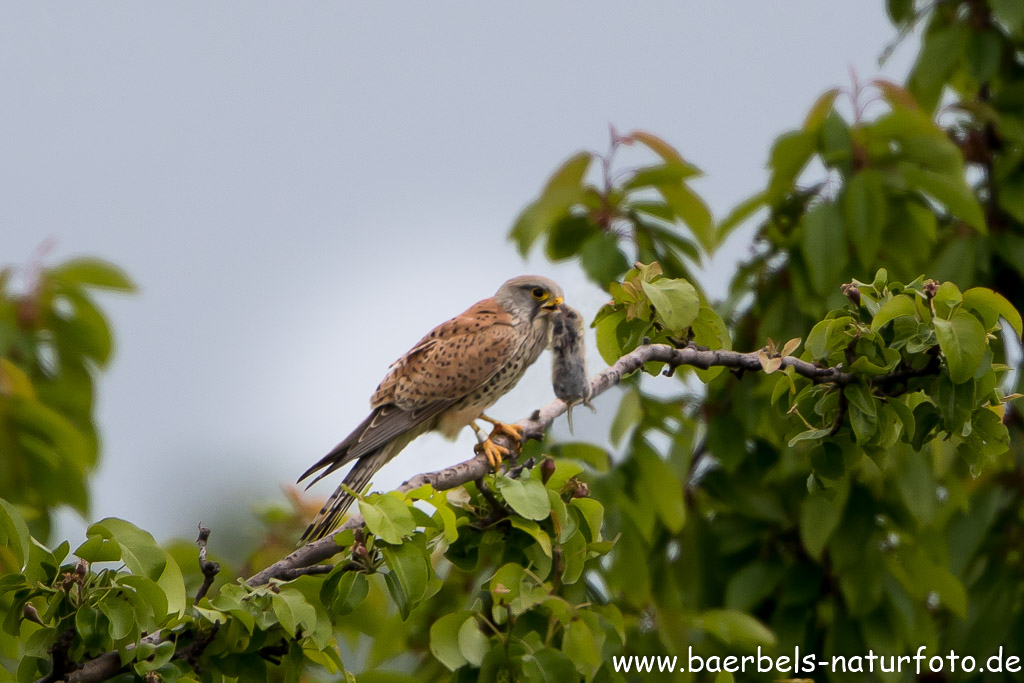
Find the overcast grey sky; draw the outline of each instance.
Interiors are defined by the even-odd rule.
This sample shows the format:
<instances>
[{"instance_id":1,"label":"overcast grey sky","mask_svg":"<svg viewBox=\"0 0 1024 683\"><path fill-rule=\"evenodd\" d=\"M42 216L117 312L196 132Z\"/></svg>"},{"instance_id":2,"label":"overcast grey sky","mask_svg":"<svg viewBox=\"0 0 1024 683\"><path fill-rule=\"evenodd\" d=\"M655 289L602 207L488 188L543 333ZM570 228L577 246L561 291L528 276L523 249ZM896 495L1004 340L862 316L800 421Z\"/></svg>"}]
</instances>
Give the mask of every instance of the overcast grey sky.
<instances>
[{"instance_id":1,"label":"overcast grey sky","mask_svg":"<svg viewBox=\"0 0 1024 683\"><path fill-rule=\"evenodd\" d=\"M0 3L0 258L22 264L48 236L56 240L50 262L87 252L123 265L141 286L139 296L103 298L116 326L118 357L99 387L104 460L94 480L94 518L123 516L163 537L193 535L196 522L232 524L218 500L229 497L235 510L270 499L365 417L368 397L390 363L431 327L491 293L505 278L534 271L559 279L570 301L590 317L603 298L572 266L554 267L537 258L524 265L504 237L514 217L560 161L580 148L605 149L609 122L624 131L641 127L665 137L709 175L696 185L718 217L764 183L767 151L774 136L798 123L823 89L849 83L848 70L902 80L913 50L906 45L880 71L876 56L894 36L878 1L489 3L467 1L439 3ZM469 430L455 446L429 435L413 444L377 477L379 489L470 455ZM549 360L545 358L492 413L512 421L551 399ZM707 272L708 291L720 294L735 262L746 253L749 232L733 239ZM578 410L577 437L603 421ZM80 535L84 523L65 514L63 532ZM338 482L332 478L314 490L324 496Z\"/></svg>"}]
</instances>

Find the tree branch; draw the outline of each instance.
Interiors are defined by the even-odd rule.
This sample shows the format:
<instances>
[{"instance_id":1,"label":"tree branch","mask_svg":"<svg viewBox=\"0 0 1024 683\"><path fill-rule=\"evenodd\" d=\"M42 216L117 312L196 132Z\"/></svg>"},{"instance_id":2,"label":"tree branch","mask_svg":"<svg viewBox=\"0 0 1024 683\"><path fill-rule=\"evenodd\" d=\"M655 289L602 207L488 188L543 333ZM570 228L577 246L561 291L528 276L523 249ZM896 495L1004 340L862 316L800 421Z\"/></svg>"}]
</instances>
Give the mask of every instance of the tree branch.
<instances>
[{"instance_id":1,"label":"tree branch","mask_svg":"<svg viewBox=\"0 0 1024 683\"><path fill-rule=\"evenodd\" d=\"M733 351L701 349L693 345L682 348L659 344L646 344L623 356L613 365L595 376L591 381L592 399L619 384L621 380L649 362L662 362L669 365L667 372L684 365L703 369L722 367L740 371L759 372L763 370L757 352L742 353ZM353 515L341 526L326 537L297 549L285 557L250 577L246 582L251 586L264 585L273 579L286 580L305 574L329 571L326 561L342 549L335 540L338 534L348 530L361 529L365 524L361 515ZM451 489L481 478L490 472L490 466L485 456L479 456L437 471L419 474L406 481L395 490L406 493L429 483L437 491ZM843 371L842 366L822 367L791 356L782 359L780 370L791 366L796 373L816 383L829 383L842 387L860 381L857 375ZM542 439L548 426L568 409L565 403L557 399L515 424L523 429L523 439ZM96 683L116 674L121 668L118 654L110 652L86 663L66 679L70 682ZM873 383L884 387L894 383L906 382L909 378L938 373L940 365L936 358L923 368L912 370L905 369L872 378ZM499 445L510 447L514 445L505 435L497 434L493 438ZM149 642L160 642L159 634L152 634L145 639Z\"/></svg>"},{"instance_id":2,"label":"tree branch","mask_svg":"<svg viewBox=\"0 0 1024 683\"><path fill-rule=\"evenodd\" d=\"M723 367L761 372L762 368L757 352L745 353L720 350L703 350L693 346L680 348L659 344L643 345L623 356L613 365L595 376L591 381L592 399L619 384L623 378L639 369L648 362L665 362L672 368L684 365L700 368ZM334 538L342 532L364 526L364 519L359 515L353 515L339 528L324 538L299 548L281 560L250 577L246 582L253 586L264 584L275 578L280 579L288 571L327 560L340 550ZM419 474L408 480L395 490L405 493L430 483L435 490L447 490L481 478L491 470L485 456L477 457L434 472ZM789 356L782 359L782 368L793 367L795 372L817 383L831 383L842 386L855 382L857 375L843 372L841 367L823 367ZM515 424L523 429L523 439L542 439L547 428L554 419L566 412L567 406L563 401L557 399ZM505 436L499 434L493 438L500 445L508 447L512 445Z\"/></svg>"},{"instance_id":3,"label":"tree branch","mask_svg":"<svg viewBox=\"0 0 1024 683\"><path fill-rule=\"evenodd\" d=\"M211 532L209 528L203 527L200 521L198 526L199 534L196 542L199 549L199 563L201 572L205 579L197 591L195 599L196 604L204 597L213 583L220 569L219 563L207 560L207 542Z\"/></svg>"}]
</instances>

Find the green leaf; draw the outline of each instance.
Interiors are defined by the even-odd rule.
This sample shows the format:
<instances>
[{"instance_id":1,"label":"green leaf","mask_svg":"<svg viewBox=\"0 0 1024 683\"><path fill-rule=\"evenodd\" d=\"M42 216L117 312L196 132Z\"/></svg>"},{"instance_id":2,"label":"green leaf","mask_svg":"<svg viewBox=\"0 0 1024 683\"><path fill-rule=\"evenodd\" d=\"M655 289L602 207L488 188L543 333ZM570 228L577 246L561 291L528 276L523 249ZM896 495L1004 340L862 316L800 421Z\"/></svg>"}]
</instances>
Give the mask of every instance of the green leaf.
<instances>
[{"instance_id":1,"label":"green leaf","mask_svg":"<svg viewBox=\"0 0 1024 683\"><path fill-rule=\"evenodd\" d=\"M523 680L532 683L562 683L576 679L578 675L572 661L559 651L550 648L546 648L522 656Z\"/></svg>"},{"instance_id":2,"label":"green leaf","mask_svg":"<svg viewBox=\"0 0 1024 683\"><path fill-rule=\"evenodd\" d=\"M579 215L567 215L560 219L552 227L546 245L546 253L549 259L555 262L573 257L579 253L586 240L599 232L599 228L587 216Z\"/></svg>"},{"instance_id":3,"label":"green leaf","mask_svg":"<svg viewBox=\"0 0 1024 683\"><path fill-rule=\"evenodd\" d=\"M535 520L542 520L547 518L551 510L546 488L540 481L529 478L513 479L499 473L496 477L496 488L510 507L518 514L528 519Z\"/></svg>"},{"instance_id":4,"label":"green leaf","mask_svg":"<svg viewBox=\"0 0 1024 683\"><path fill-rule=\"evenodd\" d=\"M110 623L109 627L111 636L116 642L128 636L135 628L136 619L135 612L126 599L110 594L96 605Z\"/></svg>"},{"instance_id":5,"label":"green leaf","mask_svg":"<svg viewBox=\"0 0 1024 683\"><path fill-rule=\"evenodd\" d=\"M317 622L316 609L309 603L301 592L293 588L282 587L278 593L271 593L271 602L278 619L282 626L293 637L300 628L307 635L315 629Z\"/></svg>"},{"instance_id":6,"label":"green leaf","mask_svg":"<svg viewBox=\"0 0 1024 683\"><path fill-rule=\"evenodd\" d=\"M766 200L766 193L762 192L754 195L743 201L732 210L719 224L717 228L716 244L722 244L730 234L758 211L764 207Z\"/></svg>"},{"instance_id":7,"label":"green leaf","mask_svg":"<svg viewBox=\"0 0 1024 683\"><path fill-rule=\"evenodd\" d=\"M742 611L750 611L773 592L785 574L785 567L779 563L762 560L756 560L736 572L729 578L725 596L725 606L730 609Z\"/></svg>"},{"instance_id":8,"label":"green leaf","mask_svg":"<svg viewBox=\"0 0 1024 683\"><path fill-rule=\"evenodd\" d=\"M947 361L951 381L956 384L961 384L973 378L978 369L986 348L986 332L977 318L963 310L957 310L949 321L937 317L932 321L940 348Z\"/></svg>"},{"instance_id":9,"label":"green leaf","mask_svg":"<svg viewBox=\"0 0 1024 683\"><path fill-rule=\"evenodd\" d=\"M675 215L687 225L700 244L709 253L714 250L716 237L714 227L714 221L709 208L700 197L684 184L665 184L658 187L660 193Z\"/></svg>"},{"instance_id":10,"label":"green leaf","mask_svg":"<svg viewBox=\"0 0 1024 683\"><path fill-rule=\"evenodd\" d=\"M144 677L147 673L159 670L171 660L175 652L175 643L172 641L164 641L154 646L151 645L138 653L136 662L132 665L139 677Z\"/></svg>"},{"instance_id":11,"label":"green leaf","mask_svg":"<svg viewBox=\"0 0 1024 683\"><path fill-rule=\"evenodd\" d=\"M382 547L381 552L389 568L394 574L401 585L407 600L411 603L416 603L422 598L426 590L430 572L428 560L423 551L412 543L404 543L400 545Z\"/></svg>"},{"instance_id":12,"label":"green leaf","mask_svg":"<svg viewBox=\"0 0 1024 683\"><path fill-rule=\"evenodd\" d=\"M580 462L587 465L600 473L607 473L611 468L611 456L606 449L593 444L578 442L567 442L558 444L552 448L553 454L557 456L556 464L563 459Z\"/></svg>"},{"instance_id":13,"label":"green leaf","mask_svg":"<svg viewBox=\"0 0 1024 683\"><path fill-rule=\"evenodd\" d=\"M641 281L641 286L651 302L666 328L674 332L681 332L695 320L700 310L700 299L694 287L687 280L663 278L653 282Z\"/></svg>"},{"instance_id":14,"label":"green leaf","mask_svg":"<svg viewBox=\"0 0 1024 683\"><path fill-rule=\"evenodd\" d=\"M583 572L587 555L587 542L582 532L577 528L562 544L561 548L564 565L561 576L563 584L572 584L579 580Z\"/></svg>"},{"instance_id":15,"label":"green leaf","mask_svg":"<svg viewBox=\"0 0 1024 683\"><path fill-rule=\"evenodd\" d=\"M446 615L434 622L430 628L430 650L434 657L451 671L456 671L468 662L459 649L459 632L462 625L467 619L473 619L472 613L465 611L461 611Z\"/></svg>"},{"instance_id":16,"label":"green leaf","mask_svg":"<svg viewBox=\"0 0 1024 683\"><path fill-rule=\"evenodd\" d=\"M158 622L162 622L165 616L170 614L167 595L155 581L142 576L132 575L123 575L118 578L118 583L131 588L139 599L149 607Z\"/></svg>"},{"instance_id":17,"label":"green leaf","mask_svg":"<svg viewBox=\"0 0 1024 683\"><path fill-rule=\"evenodd\" d=\"M808 336L803 348L811 355L811 360L826 361L832 350L845 343L844 333L851 320L850 316L842 316L837 318L827 319L816 323Z\"/></svg>"},{"instance_id":18,"label":"green leaf","mask_svg":"<svg viewBox=\"0 0 1024 683\"><path fill-rule=\"evenodd\" d=\"M74 552L76 556L88 562L108 562L121 560L121 549L118 543L113 539L112 534L99 524L93 524L87 530L87 540L80 545Z\"/></svg>"},{"instance_id":19,"label":"green leaf","mask_svg":"<svg viewBox=\"0 0 1024 683\"><path fill-rule=\"evenodd\" d=\"M410 499L425 500L436 508L436 516L440 518L440 523L445 539L448 543L454 543L458 537L457 519L445 491L435 491L432 486L427 483L415 490L411 491L407 495Z\"/></svg>"},{"instance_id":20,"label":"green leaf","mask_svg":"<svg viewBox=\"0 0 1024 683\"><path fill-rule=\"evenodd\" d=\"M692 177L701 175L700 171L695 167L685 162L673 161L637 169L632 176L623 182L622 187L626 190L653 188L664 185L677 185Z\"/></svg>"},{"instance_id":21,"label":"green leaf","mask_svg":"<svg viewBox=\"0 0 1024 683\"><path fill-rule=\"evenodd\" d=\"M369 585L364 573L352 571L344 571L337 582L337 587L331 600L329 593L325 597L329 599L331 611L335 614L341 616L349 614L362 604L368 593ZM325 591L328 585L325 581Z\"/></svg>"},{"instance_id":22,"label":"green leaf","mask_svg":"<svg viewBox=\"0 0 1024 683\"><path fill-rule=\"evenodd\" d=\"M775 645L776 639L772 631L755 618L747 614L732 610L711 610L702 614L697 620L697 626L706 632L712 635L725 644L751 649L758 647L771 647Z\"/></svg>"},{"instance_id":23,"label":"green leaf","mask_svg":"<svg viewBox=\"0 0 1024 683\"><path fill-rule=\"evenodd\" d=\"M831 441L824 441L814 446L809 455L812 466L816 475L823 479L838 480L846 473L842 448Z\"/></svg>"},{"instance_id":24,"label":"green leaf","mask_svg":"<svg viewBox=\"0 0 1024 683\"><path fill-rule=\"evenodd\" d=\"M1018 176L1015 182L1007 181L1002 184L997 199L999 207L1019 222L1024 222L1024 178ZM995 238L1004 243L1004 248L1000 250L1009 262L1013 264L1017 270L1021 272L1021 246L1023 238L1017 235L1003 233Z\"/></svg>"},{"instance_id":25,"label":"green leaf","mask_svg":"<svg viewBox=\"0 0 1024 683\"><path fill-rule=\"evenodd\" d=\"M873 437L877 430L877 402L868 388L861 384L852 384L847 386L843 390L849 402L849 408L848 412L856 439L860 443L865 443Z\"/></svg>"},{"instance_id":26,"label":"green leaf","mask_svg":"<svg viewBox=\"0 0 1024 683\"><path fill-rule=\"evenodd\" d=\"M0 574L7 572L12 574L16 573L22 569L29 554L29 533L28 528L22 517L14 506L0 497ZM12 554L15 566L5 566L3 554L5 550Z\"/></svg>"},{"instance_id":27,"label":"green leaf","mask_svg":"<svg viewBox=\"0 0 1024 683\"><path fill-rule=\"evenodd\" d=\"M886 222L887 204L880 173L873 170L863 170L852 177L847 184L843 200L844 215L850 239L861 263L868 266L875 264L877 255L880 248L883 230Z\"/></svg>"},{"instance_id":28,"label":"green leaf","mask_svg":"<svg viewBox=\"0 0 1024 683\"><path fill-rule=\"evenodd\" d=\"M1019 338L1024 334L1024 327L1021 315L1011 303L1002 295L987 288L975 287L964 292L962 296L963 306L980 313L987 328L993 328L999 316L1006 319Z\"/></svg>"},{"instance_id":29,"label":"green leaf","mask_svg":"<svg viewBox=\"0 0 1024 683\"><path fill-rule=\"evenodd\" d=\"M11 415L20 426L36 435L54 447L61 457L61 466L69 468L78 473L84 472L91 463L88 441L84 435L66 416L39 401L26 398L11 402Z\"/></svg>"},{"instance_id":30,"label":"green leaf","mask_svg":"<svg viewBox=\"0 0 1024 683\"><path fill-rule=\"evenodd\" d=\"M1019 32L1024 31L1024 5L1017 0L991 0L992 11L995 17L1002 22L1009 28L1011 32Z\"/></svg>"},{"instance_id":31,"label":"green leaf","mask_svg":"<svg viewBox=\"0 0 1024 683\"><path fill-rule=\"evenodd\" d=\"M955 22L941 29L925 31L922 37L922 44L908 81L909 88L923 109L930 112L936 107L946 84L948 76L961 59L964 29L962 24Z\"/></svg>"},{"instance_id":32,"label":"green leaf","mask_svg":"<svg viewBox=\"0 0 1024 683\"><path fill-rule=\"evenodd\" d=\"M490 649L490 640L481 632L475 617L470 617L463 622L459 628L457 635L458 651L469 664L478 667L482 664L484 657Z\"/></svg>"},{"instance_id":33,"label":"green leaf","mask_svg":"<svg viewBox=\"0 0 1024 683\"><path fill-rule=\"evenodd\" d=\"M100 288L131 292L136 291L136 286L122 270L113 264L100 259L89 257L83 257L69 260L49 271L50 276L71 284L84 285Z\"/></svg>"},{"instance_id":34,"label":"green leaf","mask_svg":"<svg viewBox=\"0 0 1024 683\"><path fill-rule=\"evenodd\" d=\"M186 605L184 578L176 561L165 551L157 545L152 535L127 521L116 518L106 518L91 526L87 531L89 540L75 552L78 556L92 542L98 552L88 551L95 556L115 552L111 544L116 546L118 556L132 572L155 581L166 597L168 614L180 614L184 612ZM102 540L103 546L97 544Z\"/></svg>"},{"instance_id":35,"label":"green leaf","mask_svg":"<svg viewBox=\"0 0 1024 683\"><path fill-rule=\"evenodd\" d=\"M673 164L685 164L687 165L680 153L671 145L660 137L646 131L636 130L624 137L631 141L639 142L663 159L666 163Z\"/></svg>"},{"instance_id":36,"label":"green leaf","mask_svg":"<svg viewBox=\"0 0 1024 683\"><path fill-rule=\"evenodd\" d=\"M801 541L808 552L815 560L820 559L826 544L833 533L840 523L845 505L847 486L842 486L840 494L829 497L819 491L812 493L806 497L801 505L799 530Z\"/></svg>"},{"instance_id":37,"label":"green leaf","mask_svg":"<svg viewBox=\"0 0 1024 683\"><path fill-rule=\"evenodd\" d=\"M624 438L640 421L643 417L643 410L640 396L638 390L632 389L626 391L621 400L610 430L610 440L614 446L618 446Z\"/></svg>"},{"instance_id":38,"label":"green leaf","mask_svg":"<svg viewBox=\"0 0 1024 683\"><path fill-rule=\"evenodd\" d=\"M842 217L834 204L822 201L809 209L803 219L803 237L801 245L812 284L816 292L824 296L833 292L839 284L845 271L848 260L844 225Z\"/></svg>"},{"instance_id":39,"label":"green leaf","mask_svg":"<svg viewBox=\"0 0 1024 683\"><path fill-rule=\"evenodd\" d=\"M509 236L516 244L520 254L525 255L537 238L546 232L568 212L569 208L583 197L584 192L583 179L593 157L589 152L582 152L571 157L550 177L538 198L521 212L510 232Z\"/></svg>"},{"instance_id":40,"label":"green leaf","mask_svg":"<svg viewBox=\"0 0 1024 683\"><path fill-rule=\"evenodd\" d=\"M773 203L779 201L784 194L791 190L800 174L809 162L815 151L817 135L815 131L800 130L785 134L776 139L770 155L769 166L772 170L772 175L769 186L768 199Z\"/></svg>"},{"instance_id":41,"label":"green leaf","mask_svg":"<svg viewBox=\"0 0 1024 683\"><path fill-rule=\"evenodd\" d=\"M618 337L618 327L625 319L625 310L618 310L595 321L594 325L597 347L604 361L610 365L614 365L623 353Z\"/></svg>"},{"instance_id":42,"label":"green leaf","mask_svg":"<svg viewBox=\"0 0 1024 683\"><path fill-rule=\"evenodd\" d=\"M580 251L580 260L584 271L591 280L602 287L607 287L609 283L616 281L619 277L629 269L629 262L625 255L619 247L616 235L610 232L600 232L587 239Z\"/></svg>"},{"instance_id":43,"label":"green leaf","mask_svg":"<svg viewBox=\"0 0 1024 683\"><path fill-rule=\"evenodd\" d=\"M990 29L982 32L972 31L968 36L964 52L970 76L978 83L987 83L998 71L1002 50L1003 39L997 31Z\"/></svg>"},{"instance_id":44,"label":"green leaf","mask_svg":"<svg viewBox=\"0 0 1024 683\"><path fill-rule=\"evenodd\" d=\"M951 213L964 221L982 234L988 234L983 211L976 196L962 178L955 179L932 171L924 170L908 164L901 164L900 168L907 182L928 195L944 206Z\"/></svg>"},{"instance_id":45,"label":"green leaf","mask_svg":"<svg viewBox=\"0 0 1024 683\"><path fill-rule=\"evenodd\" d=\"M110 517L101 520L92 526L87 533L91 532L95 528L101 528L109 533L109 538L113 538L121 547L122 560L133 573L156 580L163 571L167 563L167 554L159 547L151 534L124 520L117 518Z\"/></svg>"},{"instance_id":46,"label":"green leaf","mask_svg":"<svg viewBox=\"0 0 1024 683\"><path fill-rule=\"evenodd\" d=\"M602 659L596 636L583 620L575 620L565 626L562 644L562 651L567 658L573 662L578 672L588 680L593 677L601 665Z\"/></svg>"},{"instance_id":47,"label":"green leaf","mask_svg":"<svg viewBox=\"0 0 1024 683\"><path fill-rule=\"evenodd\" d=\"M62 292L60 298L70 306L70 314L66 316L54 315L52 322L55 332L67 346L73 346L79 351L93 359L100 367L104 367L110 359L113 342L108 322L96 305L77 289Z\"/></svg>"},{"instance_id":48,"label":"green leaf","mask_svg":"<svg viewBox=\"0 0 1024 683\"><path fill-rule=\"evenodd\" d=\"M830 433L830 429L810 429L799 433L789 440L788 445L791 449L796 443L807 440L815 440L822 439Z\"/></svg>"},{"instance_id":49,"label":"green leaf","mask_svg":"<svg viewBox=\"0 0 1024 683\"><path fill-rule=\"evenodd\" d=\"M943 282L938 288L932 300L932 306L936 314L940 317L948 320L954 311L962 304L963 298L959 289L954 282Z\"/></svg>"},{"instance_id":50,"label":"green leaf","mask_svg":"<svg viewBox=\"0 0 1024 683\"><path fill-rule=\"evenodd\" d=\"M602 540L602 530L604 514L604 506L599 502L591 498L575 498L570 501L570 506L578 509L586 522L592 542L596 542Z\"/></svg>"},{"instance_id":51,"label":"green leaf","mask_svg":"<svg viewBox=\"0 0 1024 683\"><path fill-rule=\"evenodd\" d=\"M401 543L403 538L410 535L415 531L416 525L412 515L406 503L395 494L374 494L359 500L360 511L371 533L390 544L396 545Z\"/></svg>"},{"instance_id":52,"label":"green leaf","mask_svg":"<svg viewBox=\"0 0 1024 683\"><path fill-rule=\"evenodd\" d=\"M883 304L875 315L872 321L871 326L872 331L877 331L888 322L900 317L916 315L916 306L914 301L909 295L901 294L890 299Z\"/></svg>"},{"instance_id":53,"label":"green leaf","mask_svg":"<svg viewBox=\"0 0 1024 683\"><path fill-rule=\"evenodd\" d=\"M99 610L93 607L83 606L77 610L74 617L77 634L89 649L107 649L108 633L106 619Z\"/></svg>"},{"instance_id":54,"label":"green leaf","mask_svg":"<svg viewBox=\"0 0 1024 683\"><path fill-rule=\"evenodd\" d=\"M827 116L832 110L836 99L841 91L837 88L832 88L827 90L815 101L804 120L803 127L805 131L818 131L822 126Z\"/></svg>"},{"instance_id":55,"label":"green leaf","mask_svg":"<svg viewBox=\"0 0 1024 683\"><path fill-rule=\"evenodd\" d=\"M913 16L914 4L914 0L887 0L886 5L887 12L893 23L898 25L904 23Z\"/></svg>"},{"instance_id":56,"label":"green leaf","mask_svg":"<svg viewBox=\"0 0 1024 683\"><path fill-rule=\"evenodd\" d=\"M530 535L537 543L547 557L552 557L552 546L550 536L534 521L520 517L513 516L509 519L512 527Z\"/></svg>"},{"instance_id":57,"label":"green leaf","mask_svg":"<svg viewBox=\"0 0 1024 683\"><path fill-rule=\"evenodd\" d=\"M575 452L579 453L579 448L574 448L571 446L567 449L560 449L560 457L554 460L555 469L549 476L545 484L546 488L556 491L560 491L571 478L576 476L583 472L584 468L581 464L562 458L568 458L566 450L570 453ZM533 478L538 478L538 469L533 469L532 474ZM588 446L585 444L574 444L578 447L583 446Z\"/></svg>"},{"instance_id":58,"label":"green leaf","mask_svg":"<svg viewBox=\"0 0 1024 683\"><path fill-rule=\"evenodd\" d=\"M646 494L650 496L650 500L663 524L671 533L676 534L682 529L685 523L686 513L683 497L683 487L679 478L668 464L660 458L650 445L642 443L634 450L634 457L640 469L640 480Z\"/></svg>"},{"instance_id":59,"label":"green leaf","mask_svg":"<svg viewBox=\"0 0 1024 683\"><path fill-rule=\"evenodd\" d=\"M896 458L895 482L907 508L918 522L924 527L931 524L937 511L937 500L935 495L936 483L929 460L925 454L909 450Z\"/></svg>"}]
</instances>

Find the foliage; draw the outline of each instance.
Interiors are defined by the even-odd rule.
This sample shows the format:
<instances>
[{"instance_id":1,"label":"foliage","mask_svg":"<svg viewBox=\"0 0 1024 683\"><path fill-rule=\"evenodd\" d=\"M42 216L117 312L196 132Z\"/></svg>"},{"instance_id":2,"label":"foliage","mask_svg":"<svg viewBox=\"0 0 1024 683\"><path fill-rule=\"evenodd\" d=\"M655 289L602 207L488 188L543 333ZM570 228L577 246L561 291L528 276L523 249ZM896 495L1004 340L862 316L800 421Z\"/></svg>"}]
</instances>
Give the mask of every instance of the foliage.
<instances>
[{"instance_id":1,"label":"foliage","mask_svg":"<svg viewBox=\"0 0 1024 683\"><path fill-rule=\"evenodd\" d=\"M75 259L49 269L34 264L27 274L23 293L15 290L16 271L12 268L0 269L0 472L0 496L21 508L36 536L45 540L49 534L51 509L61 505L69 505L81 514L88 515L89 501L86 476L97 466L99 441L93 415L94 383L97 375L112 359L113 343L109 323L91 295L94 289L131 292L135 286L118 268L97 259Z\"/></svg>"},{"instance_id":2,"label":"foliage","mask_svg":"<svg viewBox=\"0 0 1024 683\"><path fill-rule=\"evenodd\" d=\"M108 519L92 525L70 563L67 542L52 551L35 541L12 505L0 501L0 534L16 569L0 579L0 606L5 634L3 656L19 663L13 680L30 681L49 672L55 648L67 661L82 661L116 650L122 664L141 676L154 671L164 680L198 680L198 671L205 671L204 680L264 680L272 664L284 663L288 681L306 664L336 673L344 670L335 634L351 643L360 633L372 637L371 659L385 660L406 650L421 632L436 661L429 666L437 677L443 671L510 669L526 677L540 670L591 675L623 647L623 622L618 608L599 598L583 577L613 545L602 535L603 506L586 495L586 486L578 478L585 466L565 457L519 475L494 474L487 478L488 496L471 486L446 494L425 486L405 494L376 494L359 499L368 531L344 531L337 542L347 547L331 572L251 587L241 580L221 583L214 597L188 598L180 563L145 532L122 520ZM417 500L429 504L431 515L416 505ZM159 641L144 636L161 632Z\"/></svg>"},{"instance_id":3,"label":"foliage","mask_svg":"<svg viewBox=\"0 0 1024 683\"><path fill-rule=\"evenodd\" d=\"M668 276L691 279L690 265L701 261L701 251L713 249L716 237L710 211L688 182L701 175L700 170L685 160L674 148L658 137L641 130L621 136L613 129L610 151L603 158L591 152L581 152L567 160L548 180L540 196L524 208L511 230L510 237L523 255L543 236L545 243L545 253L553 262L578 257L584 271L593 282L605 288L629 269L630 261L619 240L635 244L634 258L646 262L657 261ZM614 159L622 146L642 145L658 158L654 163L612 175ZM586 183L586 174L596 160L601 167L600 184ZM690 235L680 231L680 227L688 228Z\"/></svg>"},{"instance_id":4,"label":"foliage","mask_svg":"<svg viewBox=\"0 0 1024 683\"><path fill-rule=\"evenodd\" d=\"M607 156L584 152L567 159L519 216L509 235L522 253L541 246L552 261L575 260L611 297L594 321L599 351L609 364L649 342L722 355L735 348L757 352L758 363L745 369L649 363L622 382L610 429L613 452L592 442L529 443L523 456L540 462L443 493L429 488L361 497L366 530L343 532L329 570L253 587L240 578L287 553L303 516L301 508L267 513L268 534L245 572L225 566L205 597L193 599L203 580L193 545L157 546L148 534L121 520L101 520L73 555L65 542L52 551L30 537L47 535L38 518L68 497L32 503L39 480L4 491L1 513L0 656L16 680L32 680L56 668L116 651L126 681L156 671L163 680L297 680L303 675L371 681L454 680L635 680L612 669L612 655L727 655L800 650L820 655L911 654L919 646L986 657L1002 645L1024 642L1024 560L1017 548L1024 533L1023 421L1012 402L1019 388L1024 266L1024 70L1017 57L1024 45L1024 14L1014 2L888 0L889 13L900 32L922 34L921 53L905 86L878 80L824 93L797 128L781 136L769 151L767 184L716 224L690 184L699 171L666 142L647 132L614 133ZM25 430L7 417L23 375L44 403L80 429L91 419L90 403L77 414L40 389L54 374L43 348L70 334L57 323L21 329L31 354L5 340L0 438L19 445L18 459L38 457L12 437ZM694 282L692 269L722 244L752 230L756 248L737 273L726 302L711 302ZM617 154L630 145L655 159L640 168L617 169ZM52 440L48 457L69 459L65 442ZM83 351L89 371L103 361ZM677 671L665 679L704 680ZM40 293L38 304L66 310ZM5 312L21 300L4 293Z\"/></svg>"}]
</instances>

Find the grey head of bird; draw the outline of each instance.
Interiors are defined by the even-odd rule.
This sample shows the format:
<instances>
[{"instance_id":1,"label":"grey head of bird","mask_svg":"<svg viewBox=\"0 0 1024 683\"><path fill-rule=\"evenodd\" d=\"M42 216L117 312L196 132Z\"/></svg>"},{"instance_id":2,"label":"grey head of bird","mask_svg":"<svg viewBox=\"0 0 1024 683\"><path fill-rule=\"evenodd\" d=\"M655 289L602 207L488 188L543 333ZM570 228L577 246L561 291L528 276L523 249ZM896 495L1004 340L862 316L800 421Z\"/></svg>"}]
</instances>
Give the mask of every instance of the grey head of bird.
<instances>
[{"instance_id":1,"label":"grey head of bird","mask_svg":"<svg viewBox=\"0 0 1024 683\"><path fill-rule=\"evenodd\" d=\"M517 319L531 321L539 317L547 317L564 302L563 292L560 286L552 280L542 276L526 275L510 279L501 285L494 296L501 308Z\"/></svg>"}]
</instances>

